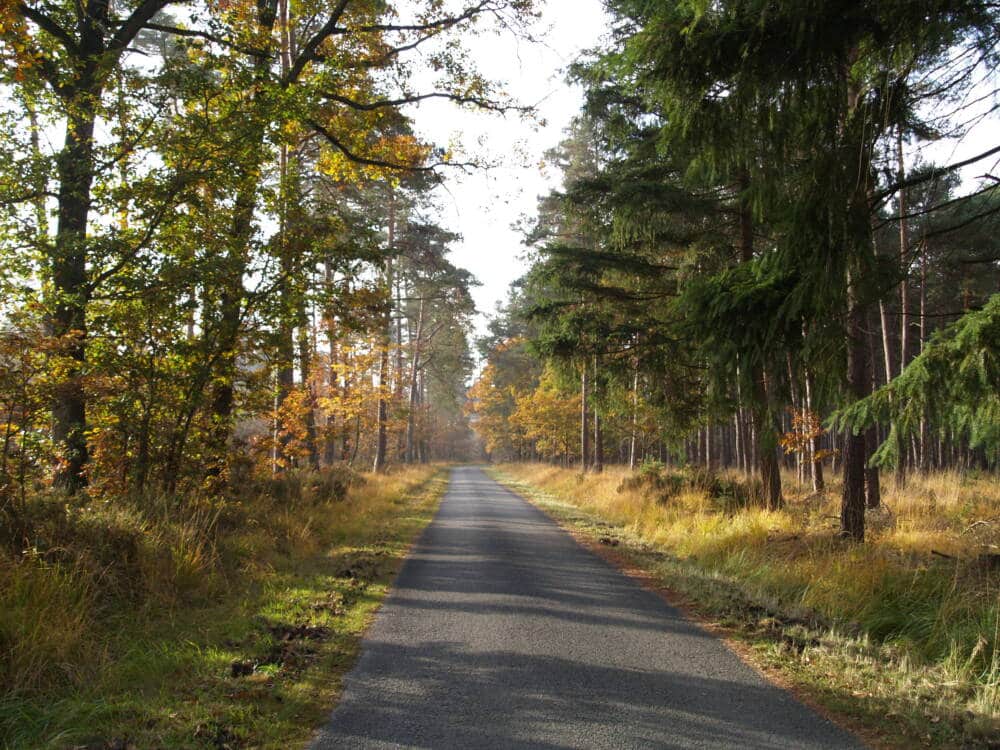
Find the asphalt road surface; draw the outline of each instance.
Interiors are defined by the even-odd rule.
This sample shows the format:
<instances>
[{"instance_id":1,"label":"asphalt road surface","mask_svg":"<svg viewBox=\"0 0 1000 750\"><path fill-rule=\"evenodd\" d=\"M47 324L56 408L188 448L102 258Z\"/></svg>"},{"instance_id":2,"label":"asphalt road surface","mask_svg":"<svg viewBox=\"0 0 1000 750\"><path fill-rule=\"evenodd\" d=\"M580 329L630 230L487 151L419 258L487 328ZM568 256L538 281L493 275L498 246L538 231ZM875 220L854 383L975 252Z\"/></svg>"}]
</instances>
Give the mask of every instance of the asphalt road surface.
<instances>
[{"instance_id":1,"label":"asphalt road surface","mask_svg":"<svg viewBox=\"0 0 1000 750\"><path fill-rule=\"evenodd\" d=\"M686 620L678 611L579 545L545 515L473 467L456 468L439 512L414 548L364 642L361 658L346 680L344 693L327 726L317 735L312 748L546 748L861 748L859 741L798 702L792 695L770 684L743 663L717 638Z\"/></svg>"}]
</instances>

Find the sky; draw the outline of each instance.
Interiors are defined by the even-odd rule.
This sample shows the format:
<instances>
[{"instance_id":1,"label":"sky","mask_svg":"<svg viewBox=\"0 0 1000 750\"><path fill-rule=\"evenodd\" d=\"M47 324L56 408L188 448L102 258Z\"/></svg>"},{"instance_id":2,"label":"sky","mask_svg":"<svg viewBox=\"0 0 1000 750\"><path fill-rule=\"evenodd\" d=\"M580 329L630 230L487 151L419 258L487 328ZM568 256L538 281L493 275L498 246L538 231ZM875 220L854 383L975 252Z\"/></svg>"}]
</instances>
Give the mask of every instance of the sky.
<instances>
[{"instance_id":1,"label":"sky","mask_svg":"<svg viewBox=\"0 0 1000 750\"><path fill-rule=\"evenodd\" d=\"M517 114L502 115L460 109L446 102L426 102L409 111L417 133L434 144L445 145L458 139L469 151L498 166L465 174L457 170L446 174L445 184L438 191L441 224L464 238L453 246L451 262L472 272L482 284L472 291L480 313L492 312L497 302L506 299L509 284L526 271L520 233L512 227L520 218L534 215L538 197L559 186L559 175L541 168L544 152L558 144L582 104L582 91L565 83L565 69L582 51L594 47L609 28L601 0L548 0L544 5L538 29L539 42L520 40L509 35L477 37L470 47L478 69L489 78L498 81L523 104L535 106L542 125L526 122ZM476 330L483 332L487 318L480 314Z\"/></svg>"}]
</instances>

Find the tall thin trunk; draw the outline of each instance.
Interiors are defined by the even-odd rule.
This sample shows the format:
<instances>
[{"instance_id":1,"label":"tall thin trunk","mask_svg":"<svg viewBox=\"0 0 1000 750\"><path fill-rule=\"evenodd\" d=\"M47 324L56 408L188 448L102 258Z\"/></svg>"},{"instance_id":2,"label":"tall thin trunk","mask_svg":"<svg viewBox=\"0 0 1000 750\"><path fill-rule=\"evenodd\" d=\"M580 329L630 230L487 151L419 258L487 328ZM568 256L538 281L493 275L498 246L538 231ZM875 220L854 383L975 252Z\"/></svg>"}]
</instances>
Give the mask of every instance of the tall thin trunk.
<instances>
[{"instance_id":1,"label":"tall thin trunk","mask_svg":"<svg viewBox=\"0 0 1000 750\"><path fill-rule=\"evenodd\" d=\"M733 416L733 432L735 465L738 470L742 470L744 465L742 451L743 450L740 431L740 411L738 408L737 411Z\"/></svg>"},{"instance_id":2,"label":"tall thin trunk","mask_svg":"<svg viewBox=\"0 0 1000 750\"><path fill-rule=\"evenodd\" d=\"M920 312L919 335L919 353L923 355L927 337L927 329L926 325L927 317L927 248L926 237L921 241L920 252L920 287L919 308ZM919 465L922 473L927 473L929 467L928 462L928 429L926 408L920 418L919 451Z\"/></svg>"},{"instance_id":3,"label":"tall thin trunk","mask_svg":"<svg viewBox=\"0 0 1000 750\"><path fill-rule=\"evenodd\" d=\"M600 395L598 391L600 381L598 368L599 364L597 354L593 359L593 387L595 398L595 402L593 410L594 445L593 448L593 472L598 473L603 472L604 462L603 427L598 406L600 399Z\"/></svg>"},{"instance_id":4,"label":"tall thin trunk","mask_svg":"<svg viewBox=\"0 0 1000 750\"><path fill-rule=\"evenodd\" d=\"M841 513L841 533L845 536L860 541L864 539L865 516L865 467L867 454L865 434L848 430L844 438L843 461L843 491ZM858 400L867 396L869 377L867 352L868 348L864 330L864 312L857 287L857 272L848 272L847 350L847 391L852 399Z\"/></svg>"},{"instance_id":5,"label":"tall thin trunk","mask_svg":"<svg viewBox=\"0 0 1000 750\"><path fill-rule=\"evenodd\" d=\"M900 329L900 371L905 368L909 360L909 333L910 321L909 317L908 284L910 262L907 212L908 208L906 188L899 191L899 258L901 275L900 290L900 310L901 314ZM897 179L901 184L905 179L905 173L902 130L897 133Z\"/></svg>"},{"instance_id":6,"label":"tall thin trunk","mask_svg":"<svg viewBox=\"0 0 1000 750\"><path fill-rule=\"evenodd\" d=\"M636 364L633 374L631 430L629 449L629 467L632 471L636 468L637 458L638 424L639 396L639 376L638 367Z\"/></svg>"},{"instance_id":7,"label":"tall thin trunk","mask_svg":"<svg viewBox=\"0 0 1000 750\"><path fill-rule=\"evenodd\" d=\"M290 168L288 144L283 142L279 146L278 203L278 227L277 238L280 275L279 290L281 304L279 316L277 351L277 382L276 407L280 408L294 388L295 320L298 309L297 278L297 250L295 242L291 236L293 189L292 180L298 178ZM289 0L278 0L278 21L280 44L279 57L282 76L288 73L291 63L291 53L289 47ZM277 421L275 453L278 458L289 459L286 455L290 432L280 421L280 417L276 416ZM275 460L276 467L281 464Z\"/></svg>"},{"instance_id":8,"label":"tall thin trunk","mask_svg":"<svg viewBox=\"0 0 1000 750\"><path fill-rule=\"evenodd\" d=\"M603 473L604 463L603 430L603 421L598 410L595 407L594 412L594 458L592 470L596 473Z\"/></svg>"},{"instance_id":9,"label":"tall thin trunk","mask_svg":"<svg viewBox=\"0 0 1000 750\"><path fill-rule=\"evenodd\" d=\"M277 241L281 279L279 283L280 305L277 350L277 392L275 402L279 410L294 387L294 366L295 346L294 325L295 295L294 291L295 255L289 236L289 179L288 147L283 142L279 149L279 195ZM276 415L275 455L280 459L284 458L289 432L281 422L280 416ZM279 7L287 7L286 0L280 0ZM276 460L276 467L281 464ZM282 59L286 56L283 50Z\"/></svg>"},{"instance_id":10,"label":"tall thin trunk","mask_svg":"<svg viewBox=\"0 0 1000 750\"><path fill-rule=\"evenodd\" d=\"M319 469L319 457L317 445L316 422L316 397L312 374L313 352L313 344L305 308L305 300L300 298L299 303L299 357L302 385L305 395L305 441L306 455L309 468L314 469Z\"/></svg>"},{"instance_id":11,"label":"tall thin trunk","mask_svg":"<svg viewBox=\"0 0 1000 750\"><path fill-rule=\"evenodd\" d=\"M906 189L901 189L899 193L899 259L901 278L899 287L900 299L900 374L909 362L909 331L910 325L908 284L910 260L909 251L908 222L906 216L908 208ZM897 427L897 460L895 470L896 487L905 486L907 453L905 437ZM902 130L897 131L897 180L901 182L905 179L905 173Z\"/></svg>"},{"instance_id":12,"label":"tall thin trunk","mask_svg":"<svg viewBox=\"0 0 1000 750\"><path fill-rule=\"evenodd\" d=\"M894 378L894 371L892 365L892 356L887 312L884 300L879 299L879 304L880 324L886 383L890 381Z\"/></svg>"},{"instance_id":13,"label":"tall thin trunk","mask_svg":"<svg viewBox=\"0 0 1000 750\"><path fill-rule=\"evenodd\" d=\"M379 370L379 394L377 406L377 427L376 448L373 466L373 472L383 472L386 466L388 405L385 392L388 384L389 356L388 346L384 344L380 353Z\"/></svg>"},{"instance_id":14,"label":"tall thin trunk","mask_svg":"<svg viewBox=\"0 0 1000 750\"><path fill-rule=\"evenodd\" d=\"M811 439L809 453L813 491L817 493L824 492L825 486L821 453L821 434L814 434ZM805 375L805 398L806 406L811 418L814 413L812 393L814 388L812 372L807 369Z\"/></svg>"},{"instance_id":15,"label":"tall thin trunk","mask_svg":"<svg viewBox=\"0 0 1000 750\"><path fill-rule=\"evenodd\" d=\"M588 402L589 398L588 385L588 367L585 362L581 369L581 415L580 424L581 446L581 468L584 472L588 469L590 453L590 428L588 416Z\"/></svg>"},{"instance_id":16,"label":"tall thin trunk","mask_svg":"<svg viewBox=\"0 0 1000 750\"><path fill-rule=\"evenodd\" d=\"M798 417L799 422L798 427L792 420L792 430L796 435L795 465L797 482L801 485L804 481L804 460L809 448L803 444L801 438L804 428L806 415L804 404L799 392L798 381L793 364L791 352L786 352L786 361L792 405L793 410Z\"/></svg>"},{"instance_id":17,"label":"tall thin trunk","mask_svg":"<svg viewBox=\"0 0 1000 750\"><path fill-rule=\"evenodd\" d=\"M237 358L241 325L241 316L245 292L243 283L257 203L265 129L262 117L254 110L247 141L251 149L250 158L237 164L238 183L230 232L222 259L223 269L215 329L217 352L215 374L211 397L212 426L206 472L209 477L223 478L228 461L227 447L232 428ZM271 34L277 19L277 0L259 0L257 7L258 25L262 33ZM263 102L264 83L269 75L270 60L261 56L254 60L254 77L262 86L250 97L254 108Z\"/></svg>"},{"instance_id":18,"label":"tall thin trunk","mask_svg":"<svg viewBox=\"0 0 1000 750\"><path fill-rule=\"evenodd\" d=\"M403 337L403 318L401 280L398 273L394 287L395 357L394 355L393 395L392 402L398 406L402 403L404 386ZM400 430L396 437L396 452L401 461L406 461L406 433Z\"/></svg>"},{"instance_id":19,"label":"tall thin trunk","mask_svg":"<svg viewBox=\"0 0 1000 750\"><path fill-rule=\"evenodd\" d=\"M841 127L847 143L854 138L850 153L858 160L856 170L850 169L855 181L848 196L846 232L844 238L846 298L846 340L847 362L845 383L848 397L859 401L870 393L871 379L868 339L866 335L866 309L861 282L867 266L863 253L872 253L870 186L872 182L871 159L864 132L858 133L858 125L853 121L861 99L861 85L851 77L851 65L858 59L855 49L844 63L842 71L847 88L846 113ZM865 435L848 429L844 437L843 462L843 491L841 503L841 535L857 541L863 541L865 530L865 471L868 458ZM857 230L867 229L863 236Z\"/></svg>"},{"instance_id":20,"label":"tall thin trunk","mask_svg":"<svg viewBox=\"0 0 1000 750\"><path fill-rule=\"evenodd\" d=\"M759 463L765 495L766 506L771 510L783 507L784 503L781 486L778 437L779 430L776 426L776 420L769 406L768 380L766 372L762 370L759 380L755 382L755 398L761 405L754 413L758 428Z\"/></svg>"},{"instance_id":21,"label":"tall thin trunk","mask_svg":"<svg viewBox=\"0 0 1000 750\"><path fill-rule=\"evenodd\" d=\"M325 327L329 350L329 364L327 376L327 385L332 401L336 403L339 387L339 380L337 370L337 360L338 356L337 335L333 310L328 308L325 315ZM326 416L326 422L324 428L324 462L328 465L334 462L336 458L337 423L335 413L332 409ZM328 258L325 263L324 286L327 294L332 296L333 276L332 263Z\"/></svg>"},{"instance_id":22,"label":"tall thin trunk","mask_svg":"<svg viewBox=\"0 0 1000 750\"><path fill-rule=\"evenodd\" d=\"M871 459L880 444L878 425L873 424L865 432L866 455L865 460L865 487L866 507L871 508L878 508L881 503L881 492L878 466L871 465ZM876 345L874 330L868 335L869 393L878 386L874 365ZM866 327L870 328L870 320L866 320Z\"/></svg>"},{"instance_id":23,"label":"tall thin trunk","mask_svg":"<svg viewBox=\"0 0 1000 750\"><path fill-rule=\"evenodd\" d=\"M373 472L381 472L385 469L387 457L387 431L388 409L387 399L389 360L389 349L392 339L392 294L394 286L393 265L393 257L395 250L396 209L394 192L390 186L389 201L389 210L387 234L387 255L385 277L387 300L386 312L383 324L382 342L379 367L379 394L377 410L377 429L376 448L373 466Z\"/></svg>"},{"instance_id":24,"label":"tall thin trunk","mask_svg":"<svg viewBox=\"0 0 1000 750\"><path fill-rule=\"evenodd\" d=\"M87 282L87 226L95 168L94 134L97 102L101 94L100 85L87 81L81 87L68 108L64 144L56 163L59 183L57 225L51 268L55 304L50 320L50 333L60 341L60 349L67 361L63 368L64 375L55 390L52 412L53 420L52 435L59 458L54 475L54 484L72 494L86 485L85 467L88 460L86 402L83 379L86 364L87 308L89 297ZM97 55L100 44L99 32L95 31L89 36L93 48L90 54ZM89 61L83 74L85 80L95 78L94 61ZM100 6L101 17L107 17L107 2L91 3L89 7Z\"/></svg>"},{"instance_id":25,"label":"tall thin trunk","mask_svg":"<svg viewBox=\"0 0 1000 750\"><path fill-rule=\"evenodd\" d=\"M417 325L411 362L409 390L409 403L405 449L405 459L407 463L413 463L415 459L415 426L418 396L418 373L419 373L424 321L424 300L421 296L418 309Z\"/></svg>"}]
</instances>

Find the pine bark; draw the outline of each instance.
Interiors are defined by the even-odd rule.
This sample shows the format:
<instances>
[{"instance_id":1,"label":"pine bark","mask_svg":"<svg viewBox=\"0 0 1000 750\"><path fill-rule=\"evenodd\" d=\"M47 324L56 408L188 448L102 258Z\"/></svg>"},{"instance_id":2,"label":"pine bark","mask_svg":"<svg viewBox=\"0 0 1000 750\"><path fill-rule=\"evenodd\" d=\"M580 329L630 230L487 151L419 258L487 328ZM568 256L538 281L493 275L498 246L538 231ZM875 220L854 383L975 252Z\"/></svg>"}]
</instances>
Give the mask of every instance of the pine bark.
<instances>
[{"instance_id":1,"label":"pine bark","mask_svg":"<svg viewBox=\"0 0 1000 750\"><path fill-rule=\"evenodd\" d=\"M588 379L588 367L585 363L581 369L581 410L580 425L581 447L581 469L586 472L589 466L590 450L590 426L588 416L589 386Z\"/></svg>"}]
</instances>

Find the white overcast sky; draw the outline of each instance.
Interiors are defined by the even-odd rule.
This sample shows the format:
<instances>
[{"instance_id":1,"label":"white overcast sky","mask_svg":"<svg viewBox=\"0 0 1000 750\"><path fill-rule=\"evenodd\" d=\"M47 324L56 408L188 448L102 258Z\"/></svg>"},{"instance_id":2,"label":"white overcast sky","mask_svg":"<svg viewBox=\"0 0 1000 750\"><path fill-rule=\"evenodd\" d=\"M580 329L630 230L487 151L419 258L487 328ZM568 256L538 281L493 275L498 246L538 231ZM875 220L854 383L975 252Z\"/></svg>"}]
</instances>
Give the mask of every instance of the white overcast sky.
<instances>
[{"instance_id":1,"label":"white overcast sky","mask_svg":"<svg viewBox=\"0 0 1000 750\"><path fill-rule=\"evenodd\" d=\"M489 78L498 81L523 104L536 106L545 126L531 125L515 114L504 116L464 110L443 102L426 102L410 111L417 133L432 143L444 146L456 140L489 162L500 161L500 166L467 174L449 172L445 187L438 191L441 224L464 237L453 249L452 262L471 271L483 285L472 291L481 314L493 311L496 302L506 297L508 285L527 269L520 259L523 249L520 233L511 227L520 217L534 215L538 197L558 185L558 174L544 175L540 167L544 152L559 143L569 122L582 105L582 91L565 83L565 69L582 51L594 47L609 28L601 0L550 0L543 4L538 43L519 40L510 35L478 37L470 46L478 69ZM479 319L480 331L486 319Z\"/></svg>"}]
</instances>

